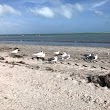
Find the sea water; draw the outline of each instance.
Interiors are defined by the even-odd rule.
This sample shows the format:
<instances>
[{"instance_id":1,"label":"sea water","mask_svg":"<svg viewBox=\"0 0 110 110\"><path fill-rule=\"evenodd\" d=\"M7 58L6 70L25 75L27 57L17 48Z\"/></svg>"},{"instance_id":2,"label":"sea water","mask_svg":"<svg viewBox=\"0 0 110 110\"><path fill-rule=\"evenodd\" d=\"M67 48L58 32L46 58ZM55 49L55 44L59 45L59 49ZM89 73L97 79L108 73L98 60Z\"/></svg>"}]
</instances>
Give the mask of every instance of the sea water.
<instances>
[{"instance_id":1,"label":"sea water","mask_svg":"<svg viewBox=\"0 0 110 110\"><path fill-rule=\"evenodd\" d=\"M35 45L47 45L64 46L81 46L98 47L110 47L110 33L73 33L69 34L16 34L4 35L0 35L0 43L18 44L22 44Z\"/></svg>"}]
</instances>

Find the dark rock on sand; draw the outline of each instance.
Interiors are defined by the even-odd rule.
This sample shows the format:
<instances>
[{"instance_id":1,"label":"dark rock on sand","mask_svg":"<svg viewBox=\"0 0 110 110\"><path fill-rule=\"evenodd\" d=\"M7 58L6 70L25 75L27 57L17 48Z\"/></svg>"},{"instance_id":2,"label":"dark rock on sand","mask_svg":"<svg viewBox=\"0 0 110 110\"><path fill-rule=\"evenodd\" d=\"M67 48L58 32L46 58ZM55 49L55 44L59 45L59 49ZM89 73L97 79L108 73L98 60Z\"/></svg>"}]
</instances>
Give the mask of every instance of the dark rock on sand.
<instances>
[{"instance_id":1,"label":"dark rock on sand","mask_svg":"<svg viewBox=\"0 0 110 110\"><path fill-rule=\"evenodd\" d=\"M0 57L0 60L5 60L5 58L4 57Z\"/></svg>"},{"instance_id":2,"label":"dark rock on sand","mask_svg":"<svg viewBox=\"0 0 110 110\"><path fill-rule=\"evenodd\" d=\"M25 62L21 61L20 61L16 63L25 64Z\"/></svg>"},{"instance_id":3,"label":"dark rock on sand","mask_svg":"<svg viewBox=\"0 0 110 110\"><path fill-rule=\"evenodd\" d=\"M12 49L14 50L18 49L20 48L16 47L14 48Z\"/></svg>"},{"instance_id":4,"label":"dark rock on sand","mask_svg":"<svg viewBox=\"0 0 110 110\"><path fill-rule=\"evenodd\" d=\"M105 78L105 82L107 87L110 88L110 73L106 75Z\"/></svg>"},{"instance_id":5,"label":"dark rock on sand","mask_svg":"<svg viewBox=\"0 0 110 110\"><path fill-rule=\"evenodd\" d=\"M8 61L5 61L5 63L8 63Z\"/></svg>"},{"instance_id":6,"label":"dark rock on sand","mask_svg":"<svg viewBox=\"0 0 110 110\"><path fill-rule=\"evenodd\" d=\"M101 76L97 75L93 76L91 75L87 77L88 83L92 82L93 83L98 84L102 87L108 86L106 87L110 88L110 73L106 75L99 75Z\"/></svg>"},{"instance_id":7,"label":"dark rock on sand","mask_svg":"<svg viewBox=\"0 0 110 110\"><path fill-rule=\"evenodd\" d=\"M80 66L77 64L75 64L75 66Z\"/></svg>"},{"instance_id":8,"label":"dark rock on sand","mask_svg":"<svg viewBox=\"0 0 110 110\"><path fill-rule=\"evenodd\" d=\"M12 55L13 58L23 58L23 55L19 55L15 54L17 55Z\"/></svg>"}]
</instances>

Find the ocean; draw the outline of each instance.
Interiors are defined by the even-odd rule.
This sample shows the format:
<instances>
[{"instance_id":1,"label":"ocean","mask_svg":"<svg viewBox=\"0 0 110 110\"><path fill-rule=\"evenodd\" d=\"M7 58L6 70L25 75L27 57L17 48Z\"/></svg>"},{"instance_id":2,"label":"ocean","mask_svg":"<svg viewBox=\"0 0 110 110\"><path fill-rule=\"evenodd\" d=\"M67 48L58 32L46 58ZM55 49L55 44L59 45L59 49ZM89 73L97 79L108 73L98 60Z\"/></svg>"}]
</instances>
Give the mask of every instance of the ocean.
<instances>
[{"instance_id":1,"label":"ocean","mask_svg":"<svg viewBox=\"0 0 110 110\"><path fill-rule=\"evenodd\" d=\"M37 45L46 45L63 46L80 46L97 47L110 47L110 33L75 33L71 34L14 34L4 35L0 35L0 43L16 44L20 44Z\"/></svg>"}]
</instances>

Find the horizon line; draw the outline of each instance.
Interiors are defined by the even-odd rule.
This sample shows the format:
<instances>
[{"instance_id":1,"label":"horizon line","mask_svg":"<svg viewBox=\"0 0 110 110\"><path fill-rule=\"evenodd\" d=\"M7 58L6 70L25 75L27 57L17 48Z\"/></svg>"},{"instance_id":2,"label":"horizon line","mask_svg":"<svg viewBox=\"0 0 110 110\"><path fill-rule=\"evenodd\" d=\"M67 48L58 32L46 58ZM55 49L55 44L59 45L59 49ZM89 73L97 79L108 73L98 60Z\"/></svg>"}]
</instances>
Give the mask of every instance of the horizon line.
<instances>
[{"instance_id":1,"label":"horizon line","mask_svg":"<svg viewBox=\"0 0 110 110\"><path fill-rule=\"evenodd\" d=\"M73 32L69 33L23 33L17 34L19 33L13 34L7 34L9 33L5 34L0 34L0 36L3 35L46 35L57 34L55 35L60 34L87 34L85 33L89 34L93 34L97 33L95 34L106 33L110 33L110 32Z\"/></svg>"}]
</instances>

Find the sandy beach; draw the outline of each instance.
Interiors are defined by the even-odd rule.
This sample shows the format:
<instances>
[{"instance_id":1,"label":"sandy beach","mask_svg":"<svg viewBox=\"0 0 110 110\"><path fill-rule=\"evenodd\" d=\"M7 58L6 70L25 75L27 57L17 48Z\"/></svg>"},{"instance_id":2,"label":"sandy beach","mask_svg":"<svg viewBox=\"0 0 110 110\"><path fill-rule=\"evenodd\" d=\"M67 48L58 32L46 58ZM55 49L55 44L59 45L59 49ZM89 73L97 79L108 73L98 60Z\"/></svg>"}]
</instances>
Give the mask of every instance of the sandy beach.
<instances>
[{"instance_id":1,"label":"sandy beach","mask_svg":"<svg viewBox=\"0 0 110 110\"><path fill-rule=\"evenodd\" d=\"M0 44L0 110L110 110L110 89L107 87L102 87L98 84L90 83L88 83L87 76L90 75L105 75L110 73L110 48L90 47L82 47L60 46L52 46L30 45L22 45ZM65 52L71 55L71 57L69 60L59 61L56 63L49 63L45 60L53 56L53 52L55 52L56 51ZM98 54L98 59L94 62L88 62L84 60L83 61L84 54L89 54L92 53ZM32 54L41 51L41 50L45 52L46 56L44 61L35 59L32 59ZM11 56L10 52L16 47L20 49L21 50L17 53L18 57L15 57Z\"/></svg>"}]
</instances>

